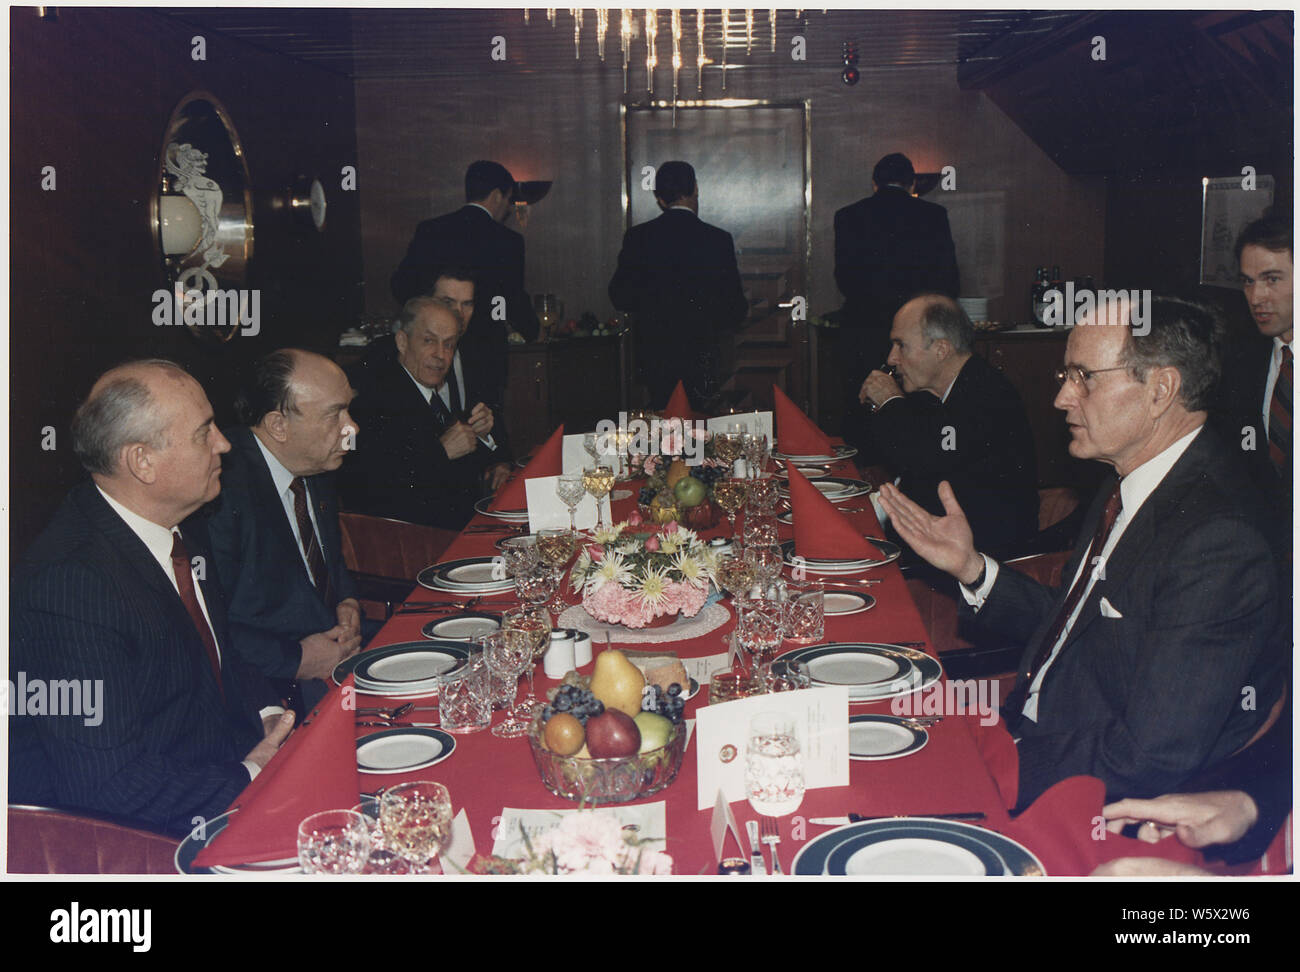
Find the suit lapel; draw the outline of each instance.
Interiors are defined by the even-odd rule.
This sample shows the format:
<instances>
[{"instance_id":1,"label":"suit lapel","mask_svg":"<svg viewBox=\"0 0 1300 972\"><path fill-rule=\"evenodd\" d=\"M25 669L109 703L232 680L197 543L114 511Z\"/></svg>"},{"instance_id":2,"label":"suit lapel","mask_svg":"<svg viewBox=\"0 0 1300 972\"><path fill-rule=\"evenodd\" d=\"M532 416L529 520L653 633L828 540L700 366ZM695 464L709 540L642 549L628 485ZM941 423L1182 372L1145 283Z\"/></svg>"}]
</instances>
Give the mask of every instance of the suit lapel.
<instances>
[{"instance_id":1,"label":"suit lapel","mask_svg":"<svg viewBox=\"0 0 1300 972\"><path fill-rule=\"evenodd\" d=\"M241 448L250 472L250 486L255 503L261 508L264 518L273 524L272 530L275 540L283 549L283 554L290 559L286 562L299 564L305 572L302 557L287 517L282 499L276 490L273 477L251 430L243 429L236 431L244 433L237 447Z\"/></svg>"}]
</instances>

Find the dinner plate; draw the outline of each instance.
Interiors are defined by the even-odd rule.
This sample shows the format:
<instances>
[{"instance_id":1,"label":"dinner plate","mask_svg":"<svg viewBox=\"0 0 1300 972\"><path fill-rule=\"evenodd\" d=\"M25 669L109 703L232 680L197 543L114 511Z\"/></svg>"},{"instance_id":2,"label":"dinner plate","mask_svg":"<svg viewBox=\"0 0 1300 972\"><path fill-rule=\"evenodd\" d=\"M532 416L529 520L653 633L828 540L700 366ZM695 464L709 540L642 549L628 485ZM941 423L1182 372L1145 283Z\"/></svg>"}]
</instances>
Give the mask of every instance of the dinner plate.
<instances>
[{"instance_id":1,"label":"dinner plate","mask_svg":"<svg viewBox=\"0 0 1300 972\"><path fill-rule=\"evenodd\" d=\"M364 665L368 667L391 657L400 657L409 652L427 654L431 652L446 659L445 663L436 659L425 671L434 671L434 666L444 668L443 674L453 671L464 665L470 653L465 644L453 641L424 641L395 643L368 650L342 662L335 668L332 677L336 684L340 684L355 670ZM417 683L370 680L362 673L358 672L357 688L370 694L377 694L392 697L401 697L403 693L419 692L413 698L436 694L437 676L429 676ZM423 687L431 682L433 687L427 690Z\"/></svg>"},{"instance_id":2,"label":"dinner plate","mask_svg":"<svg viewBox=\"0 0 1300 972\"><path fill-rule=\"evenodd\" d=\"M867 611L874 607L877 602L873 596L853 591L827 589L824 595L824 615L829 616L837 616L850 615Z\"/></svg>"},{"instance_id":3,"label":"dinner plate","mask_svg":"<svg viewBox=\"0 0 1300 972\"><path fill-rule=\"evenodd\" d=\"M528 522L528 509L503 511L491 511L489 507L492 501L492 497L484 497L476 502L474 506L476 512L486 516L513 522Z\"/></svg>"},{"instance_id":4,"label":"dinner plate","mask_svg":"<svg viewBox=\"0 0 1300 972\"><path fill-rule=\"evenodd\" d=\"M852 760L869 761L893 759L917 752L927 744L929 737L927 730L905 719L887 715L856 715L849 718L849 755Z\"/></svg>"},{"instance_id":5,"label":"dinner plate","mask_svg":"<svg viewBox=\"0 0 1300 972\"><path fill-rule=\"evenodd\" d=\"M504 574L498 557L482 556L455 560L433 565L422 570L417 576L417 582L423 587L441 592L464 594L481 594L503 592L514 588L514 581Z\"/></svg>"},{"instance_id":6,"label":"dinner plate","mask_svg":"<svg viewBox=\"0 0 1300 972\"><path fill-rule=\"evenodd\" d=\"M820 464L837 461L849 458L857 454L857 448L843 445L834 447L834 455L797 455L774 451L772 454L774 458L798 464Z\"/></svg>"},{"instance_id":7,"label":"dinner plate","mask_svg":"<svg viewBox=\"0 0 1300 972\"><path fill-rule=\"evenodd\" d=\"M498 631L501 625L501 615L475 612L465 612L433 620L425 624L421 629L424 636L432 639L471 642L476 638Z\"/></svg>"},{"instance_id":8,"label":"dinner plate","mask_svg":"<svg viewBox=\"0 0 1300 972\"><path fill-rule=\"evenodd\" d=\"M879 538L865 537L868 542L879 550L882 556L877 560L810 558L802 558L802 564L795 564L795 541L791 539L781 542L781 548L785 564L792 567L802 566L811 573L828 574L853 574L896 561L901 555L901 547L893 542Z\"/></svg>"},{"instance_id":9,"label":"dinner plate","mask_svg":"<svg viewBox=\"0 0 1300 972\"><path fill-rule=\"evenodd\" d=\"M961 822L931 818L915 817L863 821L832 830L809 841L796 855L790 871L797 875L847 875L990 876L1041 875L1047 873L1038 859L1022 845L998 833Z\"/></svg>"},{"instance_id":10,"label":"dinner plate","mask_svg":"<svg viewBox=\"0 0 1300 972\"><path fill-rule=\"evenodd\" d=\"M365 774L400 774L429 767L449 757L457 745L452 735L437 729L404 727L382 730L357 740L356 747L358 771Z\"/></svg>"},{"instance_id":11,"label":"dinner plate","mask_svg":"<svg viewBox=\"0 0 1300 972\"><path fill-rule=\"evenodd\" d=\"M840 656L823 663L832 672L852 671L853 661L841 656L861 654L873 660L860 663L861 679L874 678L873 683L863 682L849 685L849 701L853 704L865 704L885 701L929 687L941 678L943 671L939 661L922 651L895 645L870 643L826 643L792 649L779 656L773 664L777 666L786 661L808 661L808 654L815 654L819 657L828 650L829 656ZM892 681L880 682L882 675L888 677L889 667L881 664L880 658L889 658L897 664L899 671ZM913 673L903 678L904 660L911 663ZM814 674L813 679L820 684L832 684Z\"/></svg>"},{"instance_id":12,"label":"dinner plate","mask_svg":"<svg viewBox=\"0 0 1300 972\"><path fill-rule=\"evenodd\" d=\"M201 867L194 864L195 858L227 825L234 814L239 812L237 808L205 822L201 839L192 831L178 845L174 855L174 866L179 873L195 875L202 874L266 874L299 873L300 868L297 857L256 863L235 867L221 866Z\"/></svg>"},{"instance_id":13,"label":"dinner plate","mask_svg":"<svg viewBox=\"0 0 1300 972\"><path fill-rule=\"evenodd\" d=\"M821 465L803 465L793 464L796 469L806 478L810 480L818 479L829 475L829 467ZM788 479L788 471L784 468L779 468L774 472L775 477L782 479Z\"/></svg>"}]
</instances>

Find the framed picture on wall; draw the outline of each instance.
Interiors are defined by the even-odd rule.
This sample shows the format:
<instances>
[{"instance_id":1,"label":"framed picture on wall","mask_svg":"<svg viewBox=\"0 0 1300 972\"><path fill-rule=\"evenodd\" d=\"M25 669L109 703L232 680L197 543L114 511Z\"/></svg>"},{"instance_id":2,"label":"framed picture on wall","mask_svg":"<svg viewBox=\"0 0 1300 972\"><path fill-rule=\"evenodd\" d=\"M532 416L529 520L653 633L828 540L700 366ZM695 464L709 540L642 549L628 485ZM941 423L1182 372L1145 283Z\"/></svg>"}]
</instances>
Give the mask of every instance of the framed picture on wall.
<instances>
[{"instance_id":1,"label":"framed picture on wall","mask_svg":"<svg viewBox=\"0 0 1300 972\"><path fill-rule=\"evenodd\" d=\"M1203 179L1200 284L1239 289L1239 271L1233 252L1235 240L1245 226L1259 217L1272 205L1274 196L1274 178L1270 175L1236 176Z\"/></svg>"}]
</instances>

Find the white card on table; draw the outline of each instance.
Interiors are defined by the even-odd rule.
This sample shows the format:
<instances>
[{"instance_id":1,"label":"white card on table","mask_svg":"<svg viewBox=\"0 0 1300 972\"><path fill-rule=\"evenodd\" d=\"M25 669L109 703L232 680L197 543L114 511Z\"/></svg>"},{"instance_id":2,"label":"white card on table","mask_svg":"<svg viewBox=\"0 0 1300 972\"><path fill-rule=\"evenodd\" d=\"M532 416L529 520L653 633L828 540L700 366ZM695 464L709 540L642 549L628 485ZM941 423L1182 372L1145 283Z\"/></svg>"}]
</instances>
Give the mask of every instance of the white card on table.
<instances>
[{"instance_id":1,"label":"white card on table","mask_svg":"<svg viewBox=\"0 0 1300 972\"><path fill-rule=\"evenodd\" d=\"M448 873L464 873L475 855L475 844L466 812L463 808L453 818L450 841L440 855L444 863L452 865Z\"/></svg>"},{"instance_id":2,"label":"white card on table","mask_svg":"<svg viewBox=\"0 0 1300 972\"><path fill-rule=\"evenodd\" d=\"M735 839L738 850L737 856L748 858L749 853L727 799L722 790L718 790L711 818L711 832L715 853L715 859L720 862L725 858L724 850L727 832L731 832Z\"/></svg>"},{"instance_id":3,"label":"white card on table","mask_svg":"<svg viewBox=\"0 0 1300 972\"><path fill-rule=\"evenodd\" d=\"M694 678L702 687L710 683L711 674L715 671L728 666L728 654L721 653L702 657L681 659L683 665L686 669L689 676Z\"/></svg>"},{"instance_id":4,"label":"white card on table","mask_svg":"<svg viewBox=\"0 0 1300 972\"><path fill-rule=\"evenodd\" d=\"M555 493L559 477L547 477L536 477L525 480L530 533L535 533L539 530L548 528L563 529L570 527L568 508ZM589 494L585 494L576 507L574 521L579 530L592 529L598 523L596 500ZM608 494L601 502L605 518L610 522L610 502Z\"/></svg>"},{"instance_id":5,"label":"white card on table","mask_svg":"<svg viewBox=\"0 0 1300 972\"><path fill-rule=\"evenodd\" d=\"M492 855L509 859L520 859L526 857L528 852L523 839L523 832L527 832L530 842L539 835L557 826L564 818L575 814L612 816L625 828L634 826L638 837L648 841L646 847L651 850L666 851L666 803L660 801L655 803L578 810L537 810L504 808L498 824L493 831Z\"/></svg>"},{"instance_id":6,"label":"white card on table","mask_svg":"<svg viewBox=\"0 0 1300 972\"><path fill-rule=\"evenodd\" d=\"M776 712L793 718L804 763L806 789L849 785L848 687L838 686L769 694L701 707L696 713L697 763L697 809L707 809L711 801L710 795L722 790L728 802L746 798L744 779L745 751L750 720L759 713Z\"/></svg>"},{"instance_id":7,"label":"white card on table","mask_svg":"<svg viewBox=\"0 0 1300 972\"><path fill-rule=\"evenodd\" d=\"M570 474L581 473L586 465L591 465L593 461L590 455L584 448L584 434L564 434L562 442L562 472L566 475Z\"/></svg>"},{"instance_id":8,"label":"white card on table","mask_svg":"<svg viewBox=\"0 0 1300 972\"><path fill-rule=\"evenodd\" d=\"M773 443L773 413L769 411L764 411L717 416L706 420L706 429L711 432L717 432L726 431L728 427L734 424L744 424L750 434L762 433L767 437L769 444Z\"/></svg>"}]
</instances>

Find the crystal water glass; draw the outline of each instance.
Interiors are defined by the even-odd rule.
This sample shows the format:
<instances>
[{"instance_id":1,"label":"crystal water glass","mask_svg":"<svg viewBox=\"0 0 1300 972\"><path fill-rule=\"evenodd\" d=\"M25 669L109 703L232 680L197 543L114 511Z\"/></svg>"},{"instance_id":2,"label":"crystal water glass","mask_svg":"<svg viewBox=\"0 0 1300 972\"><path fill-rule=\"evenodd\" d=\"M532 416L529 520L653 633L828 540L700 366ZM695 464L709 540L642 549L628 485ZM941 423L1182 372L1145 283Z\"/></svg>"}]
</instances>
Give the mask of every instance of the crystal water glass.
<instances>
[{"instance_id":1,"label":"crystal water glass","mask_svg":"<svg viewBox=\"0 0 1300 972\"><path fill-rule=\"evenodd\" d=\"M540 704L534 692L534 663L543 657L550 643L550 635L553 628L549 614L539 607L530 605L508 610L503 613L501 633L509 640L515 642L521 650L527 648L529 655L524 672L528 676L529 686L528 694L517 704L516 710L520 717L530 719L534 708ZM548 581L551 576L546 572Z\"/></svg>"},{"instance_id":2,"label":"crystal water glass","mask_svg":"<svg viewBox=\"0 0 1300 972\"><path fill-rule=\"evenodd\" d=\"M755 582L755 571L753 565L746 559L743 546L736 544L732 549L731 553L722 555L717 562L716 575L718 585L729 593L736 602L747 598Z\"/></svg>"},{"instance_id":3,"label":"crystal water glass","mask_svg":"<svg viewBox=\"0 0 1300 972\"><path fill-rule=\"evenodd\" d=\"M579 474L568 474L559 477L556 488L557 497L565 504L568 509L570 520L570 531L577 532L575 516L577 506L586 494L586 488L583 483L583 477Z\"/></svg>"},{"instance_id":4,"label":"crystal water glass","mask_svg":"<svg viewBox=\"0 0 1300 972\"><path fill-rule=\"evenodd\" d=\"M786 640L801 644L816 644L824 638L825 598L825 584L819 581L807 580L803 581L790 581L786 583L785 618Z\"/></svg>"},{"instance_id":5,"label":"crystal water glass","mask_svg":"<svg viewBox=\"0 0 1300 972\"><path fill-rule=\"evenodd\" d=\"M297 835L298 861L305 874L358 874L364 870L370 855L371 840L369 827L364 816L352 810L328 810L311 815L300 822Z\"/></svg>"},{"instance_id":6,"label":"crystal water glass","mask_svg":"<svg viewBox=\"0 0 1300 972\"><path fill-rule=\"evenodd\" d=\"M507 538L500 545L506 575L514 580L519 574L536 568L540 561L535 537L529 535Z\"/></svg>"},{"instance_id":7,"label":"crystal water glass","mask_svg":"<svg viewBox=\"0 0 1300 972\"><path fill-rule=\"evenodd\" d=\"M801 805L805 789L805 780L802 753L793 717L775 712L762 712L751 718L745 752L745 783L747 799L754 811L761 815L778 817L791 814Z\"/></svg>"},{"instance_id":8,"label":"crystal water glass","mask_svg":"<svg viewBox=\"0 0 1300 972\"><path fill-rule=\"evenodd\" d=\"M763 474L750 480L747 493L746 506L747 513L766 514L770 515L775 513L780 500L779 481L770 474Z\"/></svg>"},{"instance_id":9,"label":"crystal water glass","mask_svg":"<svg viewBox=\"0 0 1300 972\"><path fill-rule=\"evenodd\" d=\"M784 556L780 547L775 545L745 546L745 557L753 565L755 572L755 583L765 591L772 587L780 577L784 564Z\"/></svg>"},{"instance_id":10,"label":"crystal water glass","mask_svg":"<svg viewBox=\"0 0 1300 972\"><path fill-rule=\"evenodd\" d=\"M782 602L772 598L754 598L737 603L738 618L736 632L740 644L751 656L756 669L772 660L784 637L784 612Z\"/></svg>"},{"instance_id":11,"label":"crystal water glass","mask_svg":"<svg viewBox=\"0 0 1300 972\"><path fill-rule=\"evenodd\" d=\"M491 672L504 680L513 690L508 694L511 701L518 695L518 683L520 675L531 666L533 653L531 640L519 636L507 637L503 630L479 638L478 643L482 646L485 660ZM492 735L503 738L512 738L524 735L529 731L530 723L517 706L508 706L507 718L492 729Z\"/></svg>"},{"instance_id":12,"label":"crystal water glass","mask_svg":"<svg viewBox=\"0 0 1300 972\"><path fill-rule=\"evenodd\" d=\"M748 512L746 516L742 535L745 546L766 547L775 546L779 540L779 523L775 516L769 513Z\"/></svg>"},{"instance_id":13,"label":"crystal water glass","mask_svg":"<svg viewBox=\"0 0 1300 972\"><path fill-rule=\"evenodd\" d=\"M431 860L437 858L451 838L452 808L449 792L442 784L430 781L416 781L389 787L380 798L380 822L386 845L409 863L413 873L429 873Z\"/></svg>"}]
</instances>

